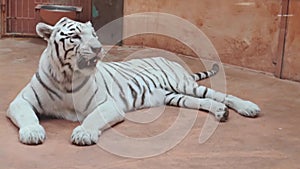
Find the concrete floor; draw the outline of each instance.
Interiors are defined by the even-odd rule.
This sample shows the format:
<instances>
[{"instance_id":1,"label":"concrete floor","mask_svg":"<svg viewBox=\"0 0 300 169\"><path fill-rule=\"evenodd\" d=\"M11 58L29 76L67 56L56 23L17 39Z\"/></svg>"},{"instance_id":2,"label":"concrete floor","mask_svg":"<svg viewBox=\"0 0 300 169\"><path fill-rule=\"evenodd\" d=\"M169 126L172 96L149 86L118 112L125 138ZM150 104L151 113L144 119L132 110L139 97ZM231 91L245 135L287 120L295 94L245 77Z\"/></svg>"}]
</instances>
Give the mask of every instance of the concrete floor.
<instances>
[{"instance_id":1,"label":"concrete floor","mask_svg":"<svg viewBox=\"0 0 300 169\"><path fill-rule=\"evenodd\" d=\"M226 80L228 93L254 101L261 107L262 113L260 117L253 119L243 117L230 110L229 120L225 123L220 124L211 137L203 144L198 144L199 134L208 115L207 113L199 111L195 124L186 137L175 147L161 155L142 159L127 158L114 155L102 149L98 146L78 147L70 144L69 139L72 131L79 123L72 122L56 119L46 119L41 122L47 133L47 138L44 144L37 146L27 146L18 142L18 130L5 116L5 112L10 102L29 80L36 70L40 54L45 46L45 43L38 39L1 39L0 44L0 130L1 135L0 140L0 169L21 168L57 168L61 169L68 168L83 168L87 169L104 168L108 169L113 168L131 169L136 168L171 168L175 169L187 168L191 169L206 168L226 168L251 169L255 168L264 169L295 169L300 167L300 98L300 84L293 82L277 79L269 75L225 65ZM168 107L161 117L150 124L140 125L126 121L113 128L134 137L143 137L147 135L156 135L168 128L176 118L178 114L178 108ZM181 57L193 71L202 70L200 60L185 57ZM112 50L110 54L123 56L137 49L134 48L120 48ZM110 129L101 136L100 141L109 136ZM136 151L142 151L147 148L137 146ZM113 55L111 60L121 59ZM207 81L203 83L209 85Z\"/></svg>"}]
</instances>

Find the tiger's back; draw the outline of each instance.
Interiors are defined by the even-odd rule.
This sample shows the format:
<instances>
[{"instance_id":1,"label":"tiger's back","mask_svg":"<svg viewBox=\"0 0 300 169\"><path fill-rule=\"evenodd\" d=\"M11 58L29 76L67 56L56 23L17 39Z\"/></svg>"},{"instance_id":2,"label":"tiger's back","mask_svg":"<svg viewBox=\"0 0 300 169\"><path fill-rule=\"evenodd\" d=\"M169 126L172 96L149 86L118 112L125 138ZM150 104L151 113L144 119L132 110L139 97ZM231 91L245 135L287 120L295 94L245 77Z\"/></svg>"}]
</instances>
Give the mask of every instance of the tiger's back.
<instances>
[{"instance_id":1,"label":"tiger's back","mask_svg":"<svg viewBox=\"0 0 300 169\"><path fill-rule=\"evenodd\" d=\"M190 74L180 65L160 57L154 57L156 58L135 59L124 62L102 62L98 63L97 79L101 88L105 89L105 92L117 102L124 112L142 108L156 106L164 105L164 99L165 91L170 91L177 92L176 89L187 87L192 85L196 85L194 80Z\"/></svg>"}]
</instances>

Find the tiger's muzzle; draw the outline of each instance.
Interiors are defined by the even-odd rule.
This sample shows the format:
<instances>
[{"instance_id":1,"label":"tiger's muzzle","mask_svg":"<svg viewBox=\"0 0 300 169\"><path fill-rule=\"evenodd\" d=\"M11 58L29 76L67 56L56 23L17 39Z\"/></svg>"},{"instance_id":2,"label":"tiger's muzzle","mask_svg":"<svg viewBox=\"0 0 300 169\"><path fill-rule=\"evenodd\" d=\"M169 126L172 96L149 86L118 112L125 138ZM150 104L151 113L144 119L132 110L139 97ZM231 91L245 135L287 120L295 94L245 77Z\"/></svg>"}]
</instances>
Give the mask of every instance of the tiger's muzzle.
<instances>
[{"instance_id":1,"label":"tiger's muzzle","mask_svg":"<svg viewBox=\"0 0 300 169\"><path fill-rule=\"evenodd\" d=\"M97 63L100 58L99 56L96 56L90 59L87 59L83 57L80 57L77 63L79 69L90 68L96 67Z\"/></svg>"},{"instance_id":2,"label":"tiger's muzzle","mask_svg":"<svg viewBox=\"0 0 300 169\"><path fill-rule=\"evenodd\" d=\"M100 57L102 49L103 48L98 48L96 49L92 48L93 53L89 54L88 52L88 54L84 54L78 59L77 64L79 69L92 68L96 67L98 60L100 60L101 57ZM91 55L87 57L86 57L87 55ZM90 57L93 56L92 58Z\"/></svg>"}]
</instances>

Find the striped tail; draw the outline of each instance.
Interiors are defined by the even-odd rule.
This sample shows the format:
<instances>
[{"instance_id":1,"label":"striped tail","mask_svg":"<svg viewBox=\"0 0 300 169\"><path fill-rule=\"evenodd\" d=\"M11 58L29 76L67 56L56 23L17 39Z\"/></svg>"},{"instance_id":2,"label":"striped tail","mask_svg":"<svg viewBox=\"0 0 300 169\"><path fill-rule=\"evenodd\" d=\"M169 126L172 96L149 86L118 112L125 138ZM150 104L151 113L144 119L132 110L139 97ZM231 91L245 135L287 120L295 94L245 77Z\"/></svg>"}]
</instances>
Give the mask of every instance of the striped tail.
<instances>
[{"instance_id":1,"label":"striped tail","mask_svg":"<svg viewBox=\"0 0 300 169\"><path fill-rule=\"evenodd\" d=\"M192 76L195 81L199 81L213 76L219 71L219 67L218 64L214 64L211 70L203 72L200 72L192 74Z\"/></svg>"}]
</instances>

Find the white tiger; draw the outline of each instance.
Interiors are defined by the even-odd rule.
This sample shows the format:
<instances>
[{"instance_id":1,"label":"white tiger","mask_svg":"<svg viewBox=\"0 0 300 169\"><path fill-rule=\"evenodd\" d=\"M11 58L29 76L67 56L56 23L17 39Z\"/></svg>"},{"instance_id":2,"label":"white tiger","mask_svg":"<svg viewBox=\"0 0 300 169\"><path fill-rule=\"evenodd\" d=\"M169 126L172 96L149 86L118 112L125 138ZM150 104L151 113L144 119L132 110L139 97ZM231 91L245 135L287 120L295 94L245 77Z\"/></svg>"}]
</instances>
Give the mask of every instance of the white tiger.
<instances>
[{"instance_id":1,"label":"white tiger","mask_svg":"<svg viewBox=\"0 0 300 169\"><path fill-rule=\"evenodd\" d=\"M38 35L44 38L48 43L47 47L42 54L37 72L32 78L30 82L17 96L11 103L6 114L19 129L19 138L22 143L27 144L39 144L44 142L46 135L44 128L39 123L38 114L49 115L73 121L82 121L81 125L75 128L71 136L71 143L78 145L89 145L97 143L99 136L103 130L116 123L124 120L125 112L148 107L165 105L170 105L188 108L206 110L214 114L217 120L222 121L226 121L228 117L228 107L233 109L244 116L255 117L259 114L260 110L258 106L252 102L243 100L233 96L221 93L197 84L196 81L212 76L219 70L216 64L211 71L195 73L191 75L181 66L174 62L161 58L136 59L125 62L103 62L99 61L99 54L102 50L102 46L90 22L84 23L77 22L63 17L54 27L43 23L37 24L36 28Z\"/></svg>"}]
</instances>

